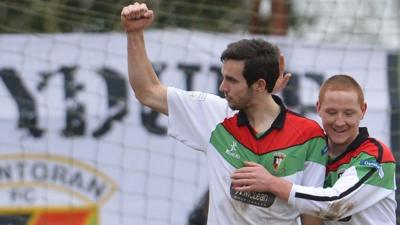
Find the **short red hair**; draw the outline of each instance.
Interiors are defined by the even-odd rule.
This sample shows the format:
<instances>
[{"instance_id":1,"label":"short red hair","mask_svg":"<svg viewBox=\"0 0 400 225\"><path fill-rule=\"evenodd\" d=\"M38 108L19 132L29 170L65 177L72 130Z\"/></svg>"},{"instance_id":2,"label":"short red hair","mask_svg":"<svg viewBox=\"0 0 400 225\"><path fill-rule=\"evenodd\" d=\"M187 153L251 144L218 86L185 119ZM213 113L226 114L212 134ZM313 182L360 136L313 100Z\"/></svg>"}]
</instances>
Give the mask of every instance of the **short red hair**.
<instances>
[{"instance_id":1,"label":"short red hair","mask_svg":"<svg viewBox=\"0 0 400 225\"><path fill-rule=\"evenodd\" d=\"M322 85L319 92L319 99L320 105L324 99L326 91L354 91L357 93L358 97L358 101L361 107L364 103L364 96L363 91L361 87L355 79L348 75L345 75L341 74L339 75L335 75L327 79Z\"/></svg>"}]
</instances>

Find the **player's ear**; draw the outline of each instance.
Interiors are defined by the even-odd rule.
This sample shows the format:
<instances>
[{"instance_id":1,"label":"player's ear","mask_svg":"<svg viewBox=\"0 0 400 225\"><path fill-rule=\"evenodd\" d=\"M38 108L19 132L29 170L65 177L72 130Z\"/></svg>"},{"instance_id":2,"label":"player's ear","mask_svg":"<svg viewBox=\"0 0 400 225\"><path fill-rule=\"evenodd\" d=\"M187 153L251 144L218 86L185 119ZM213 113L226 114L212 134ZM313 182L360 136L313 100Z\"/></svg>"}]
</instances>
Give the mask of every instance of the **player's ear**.
<instances>
[{"instance_id":1,"label":"player's ear","mask_svg":"<svg viewBox=\"0 0 400 225\"><path fill-rule=\"evenodd\" d=\"M257 92L257 93L262 92L264 92L266 90L266 86L267 84L265 80L263 79L258 79L257 81L252 84L252 86L253 90Z\"/></svg>"},{"instance_id":2,"label":"player's ear","mask_svg":"<svg viewBox=\"0 0 400 225\"><path fill-rule=\"evenodd\" d=\"M321 107L320 101L317 101L316 104L316 110L319 115L320 115L320 111Z\"/></svg>"},{"instance_id":3,"label":"player's ear","mask_svg":"<svg viewBox=\"0 0 400 225\"><path fill-rule=\"evenodd\" d=\"M367 109L367 104L365 101L361 106L362 115L362 119L363 119Z\"/></svg>"}]
</instances>

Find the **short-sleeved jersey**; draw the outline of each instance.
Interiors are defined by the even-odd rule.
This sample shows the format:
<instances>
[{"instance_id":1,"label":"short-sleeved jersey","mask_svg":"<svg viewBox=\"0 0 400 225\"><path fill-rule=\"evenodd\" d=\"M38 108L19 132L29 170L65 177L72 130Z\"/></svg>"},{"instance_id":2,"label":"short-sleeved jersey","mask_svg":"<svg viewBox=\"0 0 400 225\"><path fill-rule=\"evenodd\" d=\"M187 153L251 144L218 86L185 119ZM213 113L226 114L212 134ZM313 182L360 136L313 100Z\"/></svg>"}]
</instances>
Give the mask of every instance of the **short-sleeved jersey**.
<instances>
[{"instance_id":1,"label":"short-sleeved jersey","mask_svg":"<svg viewBox=\"0 0 400 225\"><path fill-rule=\"evenodd\" d=\"M278 97L274 96L274 100L280 105L281 111L269 130L260 135L256 134L249 124L247 117L243 112L231 111L226 100L215 95L198 92L189 92L170 87L168 87L168 116L169 120L168 131L171 136L191 147L204 152L208 161L208 170L210 195L209 204L208 225L257 224L292 225L297 224L299 212L282 200L267 195L263 193L249 193L235 192L231 187L231 181L230 177L233 172L244 165L244 161L253 161L261 164L273 174L295 183L310 186L322 186L324 181L326 159L326 144L322 128L316 122L296 114L286 109Z\"/></svg>"},{"instance_id":2,"label":"short-sleeved jersey","mask_svg":"<svg viewBox=\"0 0 400 225\"><path fill-rule=\"evenodd\" d=\"M395 191L396 187L395 176L395 160L391 151L386 145L375 139L370 137L366 128L360 128L359 134L356 138L341 155L333 159L329 159L327 166L327 174L325 182L325 188L313 188L293 185L288 202L304 213L315 215L323 218L327 220L323 224L332 225L396 225L396 216L395 212L396 208Z\"/></svg>"}]
</instances>

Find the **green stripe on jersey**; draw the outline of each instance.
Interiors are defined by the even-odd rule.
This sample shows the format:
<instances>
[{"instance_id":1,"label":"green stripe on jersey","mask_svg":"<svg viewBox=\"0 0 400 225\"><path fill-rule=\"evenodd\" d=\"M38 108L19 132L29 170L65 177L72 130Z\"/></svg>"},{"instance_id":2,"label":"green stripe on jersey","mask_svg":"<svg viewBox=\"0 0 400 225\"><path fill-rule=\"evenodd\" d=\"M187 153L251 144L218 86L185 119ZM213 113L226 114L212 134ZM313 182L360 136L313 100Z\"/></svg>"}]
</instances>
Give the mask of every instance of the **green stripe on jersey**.
<instances>
[{"instance_id":1,"label":"green stripe on jersey","mask_svg":"<svg viewBox=\"0 0 400 225\"><path fill-rule=\"evenodd\" d=\"M396 168L394 163L383 163L379 164L374 157L370 155L365 153L361 153L356 159L353 164L355 165L358 177L360 179L369 172L371 168L375 168L376 171L365 183L376 186L381 187L388 189L393 190L395 186L394 181L395 172Z\"/></svg>"},{"instance_id":2,"label":"green stripe on jersey","mask_svg":"<svg viewBox=\"0 0 400 225\"><path fill-rule=\"evenodd\" d=\"M326 154L324 150L325 146L325 140L322 138L314 138L301 145L293 146L289 148L275 151L261 155L257 155L252 151L239 143L221 124L216 127L211 136L210 142L224 158L229 163L235 168L239 168L243 167L245 161L250 161L260 163L273 175L281 177L288 176L304 170L304 165L306 161L320 164L324 166L326 162Z\"/></svg>"},{"instance_id":3,"label":"green stripe on jersey","mask_svg":"<svg viewBox=\"0 0 400 225\"><path fill-rule=\"evenodd\" d=\"M380 163L382 164L377 163L375 157L365 153L361 153L355 158L351 159L350 163L340 165L337 171L333 171L328 173L325 181L325 187L332 187L345 170L353 166L355 167L357 174L358 179L360 179L366 175L371 169L377 169L364 183L392 190L395 188L395 179L394 179L396 167L395 163Z\"/></svg>"},{"instance_id":4,"label":"green stripe on jersey","mask_svg":"<svg viewBox=\"0 0 400 225\"><path fill-rule=\"evenodd\" d=\"M240 168L244 166L244 161L258 162L258 156L241 144L240 144L220 123L212 133L210 141L211 143L217 150L232 166L236 168Z\"/></svg>"},{"instance_id":5,"label":"green stripe on jersey","mask_svg":"<svg viewBox=\"0 0 400 225\"><path fill-rule=\"evenodd\" d=\"M366 183L372 185L384 188L391 190L395 190L395 179L394 179L396 167L395 163L383 163L381 164L383 173L380 173L383 175L380 175L379 171L377 171L368 179ZM358 168L357 171L358 173Z\"/></svg>"},{"instance_id":6,"label":"green stripe on jersey","mask_svg":"<svg viewBox=\"0 0 400 225\"><path fill-rule=\"evenodd\" d=\"M307 156L306 154L307 161L315 162L324 166L326 165L328 159L327 158L327 148L325 139L321 137L317 137L312 139L311 139L304 144L302 145L305 150L307 150Z\"/></svg>"}]
</instances>

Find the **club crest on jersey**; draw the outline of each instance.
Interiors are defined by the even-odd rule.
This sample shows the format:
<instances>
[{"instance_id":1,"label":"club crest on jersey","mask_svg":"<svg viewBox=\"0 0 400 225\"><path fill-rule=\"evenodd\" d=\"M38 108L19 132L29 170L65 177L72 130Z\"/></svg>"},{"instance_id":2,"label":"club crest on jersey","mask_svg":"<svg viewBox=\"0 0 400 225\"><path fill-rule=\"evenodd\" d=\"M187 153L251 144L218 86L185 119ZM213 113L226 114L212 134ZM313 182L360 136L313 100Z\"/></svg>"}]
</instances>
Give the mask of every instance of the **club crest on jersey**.
<instances>
[{"instance_id":1,"label":"club crest on jersey","mask_svg":"<svg viewBox=\"0 0 400 225\"><path fill-rule=\"evenodd\" d=\"M273 167L276 171L279 167L279 166L283 160L286 156L287 155L281 152L276 152L278 153L274 153L273 156Z\"/></svg>"}]
</instances>

